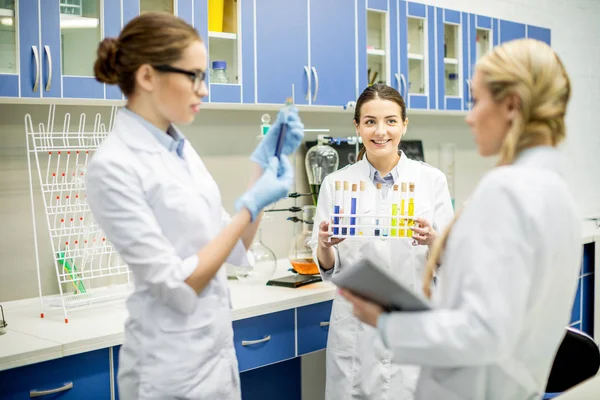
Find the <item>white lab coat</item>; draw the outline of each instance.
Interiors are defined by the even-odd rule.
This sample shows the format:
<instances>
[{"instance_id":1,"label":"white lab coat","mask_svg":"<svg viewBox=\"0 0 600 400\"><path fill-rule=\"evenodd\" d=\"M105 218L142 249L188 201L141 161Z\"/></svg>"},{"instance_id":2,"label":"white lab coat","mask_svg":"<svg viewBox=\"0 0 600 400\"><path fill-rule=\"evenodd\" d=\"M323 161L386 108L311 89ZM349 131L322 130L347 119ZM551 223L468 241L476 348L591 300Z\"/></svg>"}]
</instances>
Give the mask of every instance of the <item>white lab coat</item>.
<instances>
[{"instance_id":1,"label":"white lab coat","mask_svg":"<svg viewBox=\"0 0 600 400\"><path fill-rule=\"evenodd\" d=\"M363 324L353 316L351 304L336 294L333 303L326 358L326 400L377 399L409 400L413 398L419 367L398 364L389 350L385 348L376 329ZM336 258L334 269L329 273L321 273L325 280L361 259L374 259L383 267L416 290L420 291L428 246L412 246L412 239L372 239L368 241L355 241L347 240L334 247ZM415 182L415 215L424 217L439 231L443 230L454 216L445 174L426 164L408 159L403 153L396 167L398 174L397 182ZM326 177L321 187L315 219L315 226L311 243L314 258L317 262L317 245L318 225L333 212L335 181L366 182L366 197L359 201L359 213L374 214L376 210L376 188L369 176L369 163L364 159ZM387 198L393 197L391 188Z\"/></svg>"},{"instance_id":2,"label":"white lab coat","mask_svg":"<svg viewBox=\"0 0 600 400\"><path fill-rule=\"evenodd\" d=\"M483 178L455 225L448 240L433 301L437 309L431 312L391 314L386 322L383 337L401 362L423 365L417 391L417 399L472 400L507 400L538 399L542 397L554 356L568 326L581 260L581 223L575 204L560 173L562 161L558 150L547 146L526 150L513 165L495 168Z\"/></svg>"},{"instance_id":3,"label":"white lab coat","mask_svg":"<svg viewBox=\"0 0 600 400\"><path fill-rule=\"evenodd\" d=\"M119 391L121 399L241 399L238 366L234 348L229 295L225 272L222 268L199 295L183 281L194 271L198 262L197 252L219 233L229 219L221 204L219 189L192 146L186 141L184 148L184 161L161 145L143 125L132 116L120 112L117 116L114 132L110 134L92 158L87 171L87 197L94 217L131 270L135 289L127 301L129 316L125 324L124 343L121 349L118 376ZM247 263L245 248L240 240L227 261L239 265Z\"/></svg>"}]
</instances>

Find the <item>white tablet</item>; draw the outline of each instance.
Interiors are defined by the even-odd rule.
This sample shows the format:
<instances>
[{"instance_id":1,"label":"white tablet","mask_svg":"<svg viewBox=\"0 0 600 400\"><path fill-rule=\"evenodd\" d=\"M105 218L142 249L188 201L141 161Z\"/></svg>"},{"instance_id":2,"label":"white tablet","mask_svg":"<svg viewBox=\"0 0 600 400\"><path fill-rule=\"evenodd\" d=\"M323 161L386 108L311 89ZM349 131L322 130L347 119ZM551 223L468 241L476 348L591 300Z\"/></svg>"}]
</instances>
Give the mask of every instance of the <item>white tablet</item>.
<instances>
[{"instance_id":1,"label":"white tablet","mask_svg":"<svg viewBox=\"0 0 600 400\"><path fill-rule=\"evenodd\" d=\"M430 303L425 296L410 289L390 274L389 272L378 267L369 260L362 260L353 265L344 269L338 273L333 275L332 279L333 283L342 288L347 289L362 297L378 304L390 311L423 311L431 309Z\"/></svg>"}]
</instances>

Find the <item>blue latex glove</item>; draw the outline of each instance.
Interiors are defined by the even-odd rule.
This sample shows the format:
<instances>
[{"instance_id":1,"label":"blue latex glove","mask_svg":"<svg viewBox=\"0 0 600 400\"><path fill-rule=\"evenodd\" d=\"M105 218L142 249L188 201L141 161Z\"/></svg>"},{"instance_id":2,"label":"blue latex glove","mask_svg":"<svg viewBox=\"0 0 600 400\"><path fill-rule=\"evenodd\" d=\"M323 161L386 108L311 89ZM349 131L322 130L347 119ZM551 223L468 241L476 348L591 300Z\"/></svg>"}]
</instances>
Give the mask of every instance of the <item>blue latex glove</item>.
<instances>
[{"instance_id":1,"label":"blue latex glove","mask_svg":"<svg viewBox=\"0 0 600 400\"><path fill-rule=\"evenodd\" d=\"M273 155L269 160L266 168L261 176L248 191L237 200L235 206L236 212L239 212L244 207L248 209L251 214L252 221L254 221L263 208L276 201L286 197L290 188L294 182L293 169L287 157L278 158Z\"/></svg>"},{"instance_id":2,"label":"blue latex glove","mask_svg":"<svg viewBox=\"0 0 600 400\"><path fill-rule=\"evenodd\" d=\"M275 122L264 136L252 154L250 159L258 163L265 170L270 160L275 154L280 131L283 124L287 124L284 142L282 148L281 155L290 155L299 147L304 137L304 126L299 118L297 109L291 105L279 111Z\"/></svg>"}]
</instances>

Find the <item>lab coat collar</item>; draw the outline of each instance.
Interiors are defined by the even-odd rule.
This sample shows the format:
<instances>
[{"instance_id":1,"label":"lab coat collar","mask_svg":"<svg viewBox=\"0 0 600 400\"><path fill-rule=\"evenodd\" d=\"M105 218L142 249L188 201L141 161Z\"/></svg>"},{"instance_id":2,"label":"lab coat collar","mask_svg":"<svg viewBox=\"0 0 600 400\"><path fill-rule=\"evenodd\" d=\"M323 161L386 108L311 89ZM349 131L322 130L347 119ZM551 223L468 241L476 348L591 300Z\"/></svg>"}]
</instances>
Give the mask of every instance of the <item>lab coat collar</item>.
<instances>
[{"instance_id":1,"label":"lab coat collar","mask_svg":"<svg viewBox=\"0 0 600 400\"><path fill-rule=\"evenodd\" d=\"M170 150L156 138L143 123L133 116L129 111L121 109L117 115L114 130L120 138L122 140L131 148L148 152L159 152L163 151L167 152Z\"/></svg>"},{"instance_id":2,"label":"lab coat collar","mask_svg":"<svg viewBox=\"0 0 600 400\"><path fill-rule=\"evenodd\" d=\"M550 146L537 146L523 150L515 160L514 165L520 165L552 170L562 176L564 176L566 161L564 156L556 147Z\"/></svg>"},{"instance_id":3,"label":"lab coat collar","mask_svg":"<svg viewBox=\"0 0 600 400\"><path fill-rule=\"evenodd\" d=\"M396 185L403 171L406 170L409 160L405 154L401 149L400 154L400 158L397 164L391 173L394 177ZM360 170L361 176L370 176L371 170L371 165L367 158L365 154L365 157L361 160L356 163L357 166ZM372 183L372 180L369 181Z\"/></svg>"}]
</instances>

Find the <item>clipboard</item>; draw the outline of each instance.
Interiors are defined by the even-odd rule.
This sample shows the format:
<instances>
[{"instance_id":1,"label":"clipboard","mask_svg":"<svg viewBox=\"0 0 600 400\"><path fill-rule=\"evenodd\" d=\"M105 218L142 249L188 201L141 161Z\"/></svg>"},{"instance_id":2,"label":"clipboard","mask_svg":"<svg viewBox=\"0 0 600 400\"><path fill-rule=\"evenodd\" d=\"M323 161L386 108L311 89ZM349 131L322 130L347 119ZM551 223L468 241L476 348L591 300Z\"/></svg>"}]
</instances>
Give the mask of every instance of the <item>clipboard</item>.
<instances>
[{"instance_id":1,"label":"clipboard","mask_svg":"<svg viewBox=\"0 0 600 400\"><path fill-rule=\"evenodd\" d=\"M388 311L426 311L432 308L430 302L425 296L415 292L397 279L388 272L377 266L372 262L368 260L362 260L332 276L332 282L342 288L347 289L364 298L380 305Z\"/></svg>"}]
</instances>

